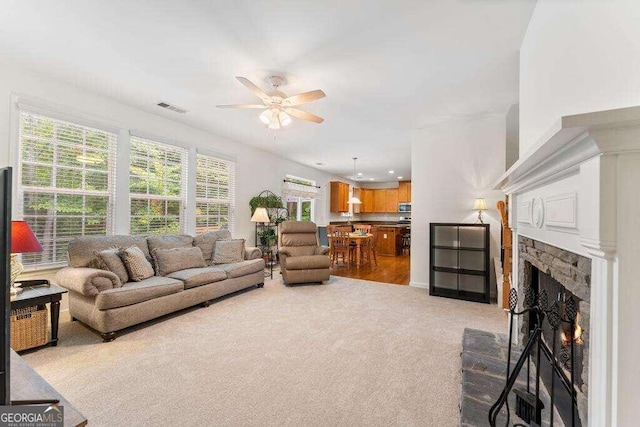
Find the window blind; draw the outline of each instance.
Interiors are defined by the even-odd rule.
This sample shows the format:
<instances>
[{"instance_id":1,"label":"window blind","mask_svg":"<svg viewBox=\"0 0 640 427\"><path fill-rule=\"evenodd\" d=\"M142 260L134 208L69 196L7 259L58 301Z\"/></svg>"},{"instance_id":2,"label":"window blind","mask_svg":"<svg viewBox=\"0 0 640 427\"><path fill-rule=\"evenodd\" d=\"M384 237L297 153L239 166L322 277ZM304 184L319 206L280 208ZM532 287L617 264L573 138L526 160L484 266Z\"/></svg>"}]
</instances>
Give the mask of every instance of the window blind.
<instances>
[{"instance_id":1,"label":"window blind","mask_svg":"<svg viewBox=\"0 0 640 427\"><path fill-rule=\"evenodd\" d=\"M19 131L20 153L18 184L18 208L24 220L28 222L44 249L42 253L22 254L22 261L26 268L31 270L61 266L67 263L67 247L70 240L78 236L111 234L113 229L113 203L115 188L115 166L117 135L111 132L21 111Z\"/></svg>"},{"instance_id":2,"label":"window blind","mask_svg":"<svg viewBox=\"0 0 640 427\"><path fill-rule=\"evenodd\" d=\"M130 225L130 233L134 235L143 235L161 233L183 233L185 229L184 211L186 204L187 163L188 153L186 149L139 137L133 136L130 139L130 179L129 183L131 220Z\"/></svg>"},{"instance_id":3,"label":"window blind","mask_svg":"<svg viewBox=\"0 0 640 427\"><path fill-rule=\"evenodd\" d=\"M204 155L198 153L197 158L196 183L196 233L200 234L209 231L214 231L225 227L234 233L235 201L235 162Z\"/></svg>"}]
</instances>

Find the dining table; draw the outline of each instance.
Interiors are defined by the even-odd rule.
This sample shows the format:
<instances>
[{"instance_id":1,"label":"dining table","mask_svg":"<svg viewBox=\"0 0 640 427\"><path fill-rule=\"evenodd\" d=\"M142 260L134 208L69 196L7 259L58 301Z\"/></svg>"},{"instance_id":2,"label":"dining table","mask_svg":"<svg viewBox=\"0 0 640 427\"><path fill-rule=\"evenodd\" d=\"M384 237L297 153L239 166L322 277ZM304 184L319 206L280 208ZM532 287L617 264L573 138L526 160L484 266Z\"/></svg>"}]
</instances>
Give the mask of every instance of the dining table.
<instances>
[{"instance_id":1,"label":"dining table","mask_svg":"<svg viewBox=\"0 0 640 427\"><path fill-rule=\"evenodd\" d=\"M362 250L361 246L362 242L368 241L368 240L373 238L374 235L370 233L365 233L353 232L348 234L351 242L355 242L356 246L356 265L358 268L361 264L362 254L361 256Z\"/></svg>"}]
</instances>

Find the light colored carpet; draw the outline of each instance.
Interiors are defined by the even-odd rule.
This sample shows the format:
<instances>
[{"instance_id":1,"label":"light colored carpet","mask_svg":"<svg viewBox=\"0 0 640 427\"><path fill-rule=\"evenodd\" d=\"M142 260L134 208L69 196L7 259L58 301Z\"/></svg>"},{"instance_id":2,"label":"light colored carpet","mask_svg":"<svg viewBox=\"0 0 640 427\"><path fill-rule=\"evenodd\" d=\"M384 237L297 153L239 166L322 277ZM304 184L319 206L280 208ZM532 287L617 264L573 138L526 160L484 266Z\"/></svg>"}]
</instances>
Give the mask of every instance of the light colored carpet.
<instances>
[{"instance_id":1,"label":"light colored carpet","mask_svg":"<svg viewBox=\"0 0 640 427\"><path fill-rule=\"evenodd\" d=\"M332 425L385 425L455 426L459 423L460 369L461 338L465 326L503 333L506 324L503 313L495 306L428 296L428 290L335 277L323 285L283 286L279 278L267 282L264 289L253 289L216 302L207 308L194 308L131 330L111 343L102 343L98 335L79 323L61 320L58 347L44 349L24 355L24 359L69 400L96 426L283 425L287 426Z\"/></svg>"}]
</instances>

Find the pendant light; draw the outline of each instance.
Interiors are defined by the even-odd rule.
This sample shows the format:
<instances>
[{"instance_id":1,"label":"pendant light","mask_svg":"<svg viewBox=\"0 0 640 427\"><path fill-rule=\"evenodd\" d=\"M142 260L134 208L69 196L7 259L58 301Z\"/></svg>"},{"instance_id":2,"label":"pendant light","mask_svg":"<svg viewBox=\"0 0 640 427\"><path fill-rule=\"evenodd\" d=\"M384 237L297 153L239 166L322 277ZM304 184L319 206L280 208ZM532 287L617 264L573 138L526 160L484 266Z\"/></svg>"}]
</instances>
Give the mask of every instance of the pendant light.
<instances>
[{"instance_id":1,"label":"pendant light","mask_svg":"<svg viewBox=\"0 0 640 427\"><path fill-rule=\"evenodd\" d=\"M352 195L353 196L349 199L348 204L360 204L362 203L360 199L359 198ZM353 171L353 175L352 177L355 181L357 176L356 173L356 163L357 157L353 157L354 164Z\"/></svg>"}]
</instances>

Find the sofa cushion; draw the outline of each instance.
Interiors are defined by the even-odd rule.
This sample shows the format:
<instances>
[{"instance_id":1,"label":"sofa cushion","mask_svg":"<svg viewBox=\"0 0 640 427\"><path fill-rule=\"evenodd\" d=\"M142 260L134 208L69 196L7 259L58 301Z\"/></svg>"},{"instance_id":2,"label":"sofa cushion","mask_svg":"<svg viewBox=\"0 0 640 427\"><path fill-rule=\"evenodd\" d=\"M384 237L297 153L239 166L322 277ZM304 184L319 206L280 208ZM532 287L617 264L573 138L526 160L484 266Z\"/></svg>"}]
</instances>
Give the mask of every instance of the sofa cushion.
<instances>
[{"instance_id":1,"label":"sofa cushion","mask_svg":"<svg viewBox=\"0 0 640 427\"><path fill-rule=\"evenodd\" d=\"M96 257L101 261L105 268L103 268L114 273L115 273L123 284L129 281L129 276L126 267L120 254L120 248L112 248L110 249L106 249L99 251L95 251Z\"/></svg>"},{"instance_id":2,"label":"sofa cushion","mask_svg":"<svg viewBox=\"0 0 640 427\"><path fill-rule=\"evenodd\" d=\"M155 249L168 249L186 247L193 247L193 237L188 235L178 234L167 234L165 235L153 235L147 237L147 242L149 249L149 253L152 254Z\"/></svg>"},{"instance_id":3,"label":"sofa cushion","mask_svg":"<svg viewBox=\"0 0 640 427\"><path fill-rule=\"evenodd\" d=\"M168 277L181 280L184 284L184 288L187 289L193 288L198 286L224 280L227 278L227 272L217 267L191 268L177 271L168 275Z\"/></svg>"},{"instance_id":4,"label":"sofa cushion","mask_svg":"<svg viewBox=\"0 0 640 427\"><path fill-rule=\"evenodd\" d=\"M177 271L186 269L204 267L206 266L201 250L197 247L180 247L182 248L162 249L154 249L152 254L156 268L156 275L164 276Z\"/></svg>"},{"instance_id":5,"label":"sofa cushion","mask_svg":"<svg viewBox=\"0 0 640 427\"><path fill-rule=\"evenodd\" d=\"M264 260L262 258L256 259L244 261L236 263L226 264L219 264L214 267L223 270L226 274L228 278L233 278L245 276L254 273L264 270L265 266Z\"/></svg>"},{"instance_id":6,"label":"sofa cushion","mask_svg":"<svg viewBox=\"0 0 640 427\"><path fill-rule=\"evenodd\" d=\"M130 247L121 250L122 257L130 279L137 282L148 278L154 276L154 270L152 265L147 259L141 249L137 247Z\"/></svg>"},{"instance_id":7,"label":"sofa cushion","mask_svg":"<svg viewBox=\"0 0 640 427\"><path fill-rule=\"evenodd\" d=\"M130 305L179 292L184 289L184 285L181 281L167 277L159 277L155 276L138 282L130 282L121 287L106 290L99 293L96 298L96 308L102 310L106 310Z\"/></svg>"},{"instance_id":8,"label":"sofa cushion","mask_svg":"<svg viewBox=\"0 0 640 427\"><path fill-rule=\"evenodd\" d=\"M76 238L70 241L68 247L68 259L70 267L86 267L99 268L100 265L94 252L100 251L113 248L123 248L135 246L141 249L149 260L150 256L146 237L142 236L135 236L115 235L113 236L87 236Z\"/></svg>"},{"instance_id":9,"label":"sofa cushion","mask_svg":"<svg viewBox=\"0 0 640 427\"><path fill-rule=\"evenodd\" d=\"M231 234L228 229L220 229L220 230L209 232L199 235L194 238L193 245L199 247L203 254L205 261L208 265L211 262L214 250L214 246L217 240L231 240Z\"/></svg>"},{"instance_id":10,"label":"sofa cushion","mask_svg":"<svg viewBox=\"0 0 640 427\"><path fill-rule=\"evenodd\" d=\"M229 240L217 240L214 247L213 264L225 264L242 262L244 259L244 246L245 242L244 239L233 239Z\"/></svg>"},{"instance_id":11,"label":"sofa cushion","mask_svg":"<svg viewBox=\"0 0 640 427\"><path fill-rule=\"evenodd\" d=\"M317 269L330 268L330 258L325 255L306 255L308 256L287 257L285 261L285 265L284 267L288 270L298 270Z\"/></svg>"}]
</instances>

